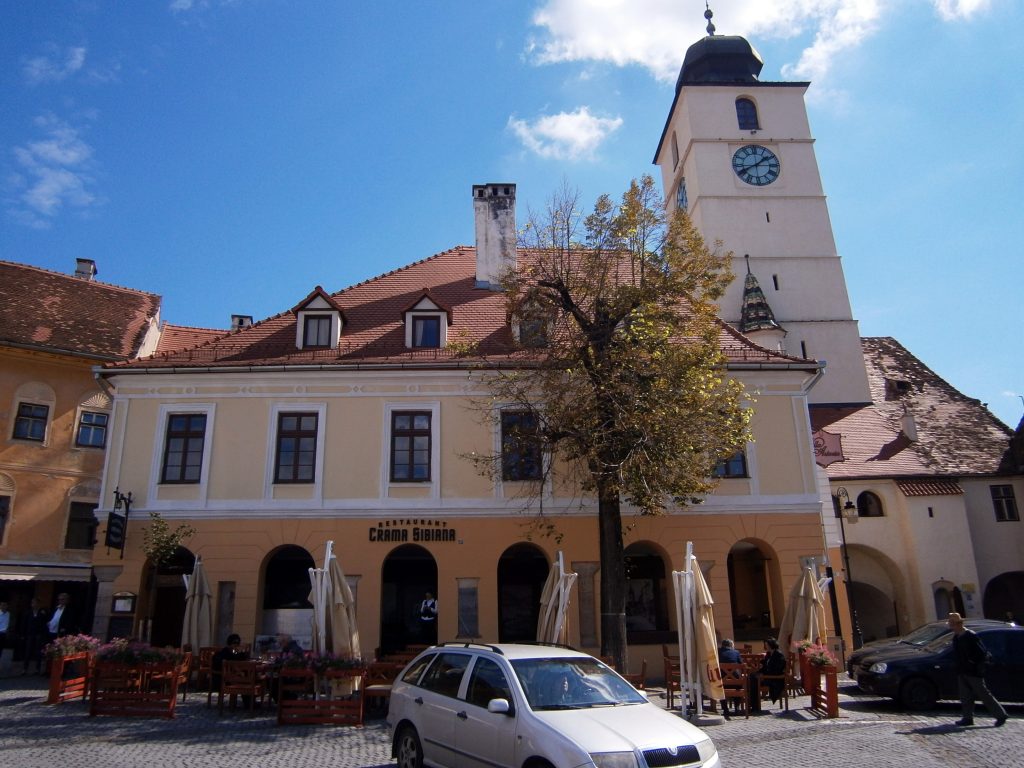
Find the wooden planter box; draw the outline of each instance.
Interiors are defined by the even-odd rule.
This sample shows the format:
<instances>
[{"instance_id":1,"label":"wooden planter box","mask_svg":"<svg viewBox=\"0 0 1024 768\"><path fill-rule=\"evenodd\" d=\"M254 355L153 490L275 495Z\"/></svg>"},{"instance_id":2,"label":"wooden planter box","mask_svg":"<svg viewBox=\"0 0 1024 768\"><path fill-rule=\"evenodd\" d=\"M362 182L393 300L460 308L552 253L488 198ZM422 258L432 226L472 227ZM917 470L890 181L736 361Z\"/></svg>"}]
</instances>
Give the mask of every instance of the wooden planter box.
<instances>
[{"instance_id":1,"label":"wooden planter box","mask_svg":"<svg viewBox=\"0 0 1024 768\"><path fill-rule=\"evenodd\" d=\"M278 704L278 724L311 724L362 725L364 720L364 708L363 685L364 670L359 669L351 670L331 670L315 678L313 688L318 691L322 682L326 682L329 690L336 690L336 683L349 681L356 690L350 695L338 696L298 695L294 698L284 695L290 686L281 686ZM291 681L298 680L305 675L298 671L289 671L280 679ZM307 672L308 678L314 678L313 672Z\"/></svg>"},{"instance_id":2,"label":"wooden planter box","mask_svg":"<svg viewBox=\"0 0 1024 768\"><path fill-rule=\"evenodd\" d=\"M809 677L811 688L807 691L811 697L811 705L810 709L818 714L827 718L838 718L838 697L837 668L833 666L818 666L808 665ZM821 684L824 678L824 685Z\"/></svg>"},{"instance_id":3,"label":"wooden planter box","mask_svg":"<svg viewBox=\"0 0 1024 768\"><path fill-rule=\"evenodd\" d=\"M53 704L80 698L86 698L88 693L90 674L91 655L88 651L50 658L50 676L47 703Z\"/></svg>"},{"instance_id":4,"label":"wooden planter box","mask_svg":"<svg viewBox=\"0 0 1024 768\"><path fill-rule=\"evenodd\" d=\"M174 717L179 677L182 673L181 665L168 662L136 664L96 661L93 666L90 696L90 716L105 715L139 717Z\"/></svg>"}]
</instances>

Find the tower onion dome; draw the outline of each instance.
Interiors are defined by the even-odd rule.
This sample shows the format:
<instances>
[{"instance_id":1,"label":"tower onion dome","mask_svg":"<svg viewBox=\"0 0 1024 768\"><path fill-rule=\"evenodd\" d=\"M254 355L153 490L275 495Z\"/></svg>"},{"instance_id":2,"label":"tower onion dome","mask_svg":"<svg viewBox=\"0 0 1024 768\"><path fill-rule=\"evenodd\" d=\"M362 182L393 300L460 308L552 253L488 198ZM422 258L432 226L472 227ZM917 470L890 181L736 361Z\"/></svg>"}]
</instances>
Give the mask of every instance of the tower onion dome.
<instances>
[{"instance_id":1,"label":"tower onion dome","mask_svg":"<svg viewBox=\"0 0 1024 768\"><path fill-rule=\"evenodd\" d=\"M706 83L733 83L756 82L763 65L763 61L758 53L745 38L738 36L724 36L710 35L691 45L687 52L676 85L677 93L683 84Z\"/></svg>"}]
</instances>

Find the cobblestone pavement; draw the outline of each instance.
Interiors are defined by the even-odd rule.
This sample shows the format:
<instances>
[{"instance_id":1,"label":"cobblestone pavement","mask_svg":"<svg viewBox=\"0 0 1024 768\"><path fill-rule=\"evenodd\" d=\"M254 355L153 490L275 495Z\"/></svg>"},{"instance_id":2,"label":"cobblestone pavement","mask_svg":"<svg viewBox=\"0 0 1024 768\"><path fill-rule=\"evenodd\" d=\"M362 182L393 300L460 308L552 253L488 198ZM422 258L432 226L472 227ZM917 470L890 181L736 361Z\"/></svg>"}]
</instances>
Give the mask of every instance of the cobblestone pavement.
<instances>
[{"instance_id":1,"label":"cobblestone pavement","mask_svg":"<svg viewBox=\"0 0 1024 768\"><path fill-rule=\"evenodd\" d=\"M0 768L246 768L380 768L394 766L385 721L370 719L364 728L320 726L277 726L272 713L218 715L216 708L206 708L205 696L190 693L174 719L89 718L83 701L46 706L44 680L35 676L0 679ZM707 715L700 724L717 743L724 766L755 766L759 768L885 767L889 766L987 768L994 766L1024 766L1024 707L1009 707L1010 721L997 730L982 710L975 714L976 728L957 728L958 706L948 703L928 713L903 713L890 701L850 694L857 690L847 685L840 694L840 718L820 720L808 711L808 698L793 699L788 714L775 710L729 721ZM648 692L654 702L665 705L661 691Z\"/></svg>"}]
</instances>

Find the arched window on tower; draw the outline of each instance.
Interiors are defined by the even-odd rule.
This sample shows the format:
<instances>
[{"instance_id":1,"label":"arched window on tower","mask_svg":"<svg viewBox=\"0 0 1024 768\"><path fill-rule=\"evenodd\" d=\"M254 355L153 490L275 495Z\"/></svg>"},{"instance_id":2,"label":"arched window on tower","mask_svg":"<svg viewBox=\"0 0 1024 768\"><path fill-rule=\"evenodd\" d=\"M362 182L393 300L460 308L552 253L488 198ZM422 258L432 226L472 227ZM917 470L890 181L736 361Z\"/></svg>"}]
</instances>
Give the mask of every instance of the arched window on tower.
<instances>
[{"instance_id":1,"label":"arched window on tower","mask_svg":"<svg viewBox=\"0 0 1024 768\"><path fill-rule=\"evenodd\" d=\"M757 110L755 105L751 99L741 97L736 100L736 109L738 121L738 127L742 130L757 130L760 128L758 120Z\"/></svg>"},{"instance_id":2,"label":"arched window on tower","mask_svg":"<svg viewBox=\"0 0 1024 768\"><path fill-rule=\"evenodd\" d=\"M869 491L864 491L858 495L857 500L858 517L880 517L884 516L883 506L880 498L875 494Z\"/></svg>"}]
</instances>

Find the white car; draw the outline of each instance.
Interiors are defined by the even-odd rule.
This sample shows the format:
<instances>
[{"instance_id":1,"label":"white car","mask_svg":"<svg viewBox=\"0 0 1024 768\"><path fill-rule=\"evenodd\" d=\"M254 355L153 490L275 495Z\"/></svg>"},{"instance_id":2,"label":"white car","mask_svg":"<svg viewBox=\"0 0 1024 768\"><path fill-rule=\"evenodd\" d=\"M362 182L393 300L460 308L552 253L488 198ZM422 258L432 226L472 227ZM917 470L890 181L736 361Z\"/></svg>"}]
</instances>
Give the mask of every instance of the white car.
<instances>
[{"instance_id":1,"label":"white car","mask_svg":"<svg viewBox=\"0 0 1024 768\"><path fill-rule=\"evenodd\" d=\"M392 753L401 768L604 768L669 768L675 766L720 766L717 750L709 736L677 715L655 705L606 665L589 655L566 648L541 645L445 643L422 652L399 674L392 689L387 720L392 735Z\"/></svg>"}]
</instances>

